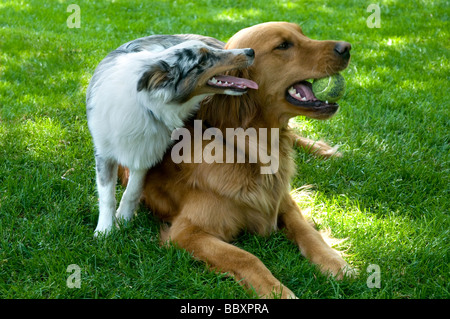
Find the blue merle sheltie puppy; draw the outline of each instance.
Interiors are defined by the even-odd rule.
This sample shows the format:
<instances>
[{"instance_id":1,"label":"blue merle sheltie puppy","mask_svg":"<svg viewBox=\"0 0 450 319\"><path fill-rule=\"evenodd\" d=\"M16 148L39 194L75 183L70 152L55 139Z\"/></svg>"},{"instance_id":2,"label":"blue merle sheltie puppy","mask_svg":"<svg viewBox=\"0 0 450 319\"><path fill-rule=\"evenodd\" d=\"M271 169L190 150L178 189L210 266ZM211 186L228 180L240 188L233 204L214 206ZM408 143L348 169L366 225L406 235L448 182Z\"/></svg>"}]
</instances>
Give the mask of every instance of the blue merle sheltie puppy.
<instances>
[{"instance_id":1,"label":"blue merle sheltie puppy","mask_svg":"<svg viewBox=\"0 0 450 319\"><path fill-rule=\"evenodd\" d=\"M212 38L195 35L155 35L126 43L110 53L101 62L96 69L87 90L87 118L95 149L96 171L96 180L99 197L99 218L95 234L108 233L119 220L127 221L132 218L140 198L146 171L159 162L170 145L172 131L183 126L184 121L196 111L201 101L207 96L215 94L240 95L244 94L248 88L257 89L257 84L249 80L221 75L229 70L246 68L253 63L254 51L249 49L224 50L222 42ZM117 180L117 169L119 164L128 167L130 171L129 181L116 213L115 187Z\"/></svg>"}]
</instances>

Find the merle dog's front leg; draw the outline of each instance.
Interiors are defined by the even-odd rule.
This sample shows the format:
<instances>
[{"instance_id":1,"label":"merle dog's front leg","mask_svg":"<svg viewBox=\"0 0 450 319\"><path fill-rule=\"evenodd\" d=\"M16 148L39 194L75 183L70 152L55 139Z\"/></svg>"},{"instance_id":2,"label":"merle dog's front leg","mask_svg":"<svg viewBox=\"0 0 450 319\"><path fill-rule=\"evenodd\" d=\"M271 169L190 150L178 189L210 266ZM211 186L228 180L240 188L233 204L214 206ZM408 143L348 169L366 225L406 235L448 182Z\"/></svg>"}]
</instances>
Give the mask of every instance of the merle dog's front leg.
<instances>
[{"instance_id":1,"label":"merle dog's front leg","mask_svg":"<svg viewBox=\"0 0 450 319\"><path fill-rule=\"evenodd\" d=\"M102 233L106 235L111 231L114 225L114 221L116 209L116 204L115 193L117 178L117 170L118 164L113 160L105 159L98 155L96 155L96 180L99 199L99 217L97 226L94 235L97 236Z\"/></svg>"},{"instance_id":2,"label":"merle dog's front leg","mask_svg":"<svg viewBox=\"0 0 450 319\"><path fill-rule=\"evenodd\" d=\"M123 221L127 222L127 221L131 220L138 205L143 189L143 185L147 169L134 170L130 169L130 173L126 189L122 197L119 207L117 211L116 218L119 223Z\"/></svg>"}]
</instances>

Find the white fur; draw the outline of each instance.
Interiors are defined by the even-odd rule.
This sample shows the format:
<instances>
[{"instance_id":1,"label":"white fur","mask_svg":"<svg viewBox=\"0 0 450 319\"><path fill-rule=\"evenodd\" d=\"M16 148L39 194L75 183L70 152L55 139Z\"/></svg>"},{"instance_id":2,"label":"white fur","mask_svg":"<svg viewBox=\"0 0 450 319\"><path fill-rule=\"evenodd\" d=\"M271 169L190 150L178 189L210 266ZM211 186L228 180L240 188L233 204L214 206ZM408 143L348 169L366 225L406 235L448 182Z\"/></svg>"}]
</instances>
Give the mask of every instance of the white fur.
<instances>
[{"instance_id":1,"label":"white fur","mask_svg":"<svg viewBox=\"0 0 450 319\"><path fill-rule=\"evenodd\" d=\"M196 108L205 95L195 97L183 104L164 102L171 97L164 95L165 91L161 90L151 94L145 90L138 92L136 86L147 61L158 58L158 54L146 51L131 53L119 56L115 65L104 71L102 80L93 90L92 104L95 105L91 112L89 125L97 152L103 156L114 159L120 164L134 170L149 168L161 160L164 152L171 142L171 132L176 128L183 126L183 122ZM156 121L149 111L156 117Z\"/></svg>"}]
</instances>

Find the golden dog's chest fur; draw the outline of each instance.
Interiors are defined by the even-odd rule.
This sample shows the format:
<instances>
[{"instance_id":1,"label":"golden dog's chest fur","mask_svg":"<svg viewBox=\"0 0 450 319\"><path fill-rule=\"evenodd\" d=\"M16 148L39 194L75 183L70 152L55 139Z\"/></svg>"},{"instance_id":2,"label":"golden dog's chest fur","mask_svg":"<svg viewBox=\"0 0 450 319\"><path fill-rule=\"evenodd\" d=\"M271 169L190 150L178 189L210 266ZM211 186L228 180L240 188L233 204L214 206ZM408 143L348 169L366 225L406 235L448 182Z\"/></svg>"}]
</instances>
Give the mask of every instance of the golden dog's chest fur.
<instances>
[{"instance_id":1,"label":"golden dog's chest fur","mask_svg":"<svg viewBox=\"0 0 450 319\"><path fill-rule=\"evenodd\" d=\"M289 181L295 170L295 166L292 157L292 136L288 129L280 129L279 166L276 174L260 174L261 163L199 163L195 164L189 163L172 164L168 153L158 168L150 171L147 176L143 198L147 206L162 220L171 222L187 207L184 212L194 212L184 216L196 222L206 230L210 230L226 241L230 241L234 238L243 230L266 236L277 229L278 215L281 203L289 193L290 186ZM120 169L121 179L126 184L128 171ZM203 141L204 146L211 142Z\"/></svg>"},{"instance_id":2,"label":"golden dog's chest fur","mask_svg":"<svg viewBox=\"0 0 450 319\"><path fill-rule=\"evenodd\" d=\"M192 218L202 221L203 227L212 229L214 233L220 233L220 237L226 241L231 241L240 231L245 230L263 235L267 235L276 230L280 205L289 190L289 181L295 168L290 155L292 151L292 142L290 137L284 129L280 139L279 158L280 162L277 172L273 174L260 174L261 163L253 164L249 163L237 164L205 164L197 166L188 183L194 191L205 196L210 196L214 198L207 203L216 202L216 208L202 207Z\"/></svg>"}]
</instances>

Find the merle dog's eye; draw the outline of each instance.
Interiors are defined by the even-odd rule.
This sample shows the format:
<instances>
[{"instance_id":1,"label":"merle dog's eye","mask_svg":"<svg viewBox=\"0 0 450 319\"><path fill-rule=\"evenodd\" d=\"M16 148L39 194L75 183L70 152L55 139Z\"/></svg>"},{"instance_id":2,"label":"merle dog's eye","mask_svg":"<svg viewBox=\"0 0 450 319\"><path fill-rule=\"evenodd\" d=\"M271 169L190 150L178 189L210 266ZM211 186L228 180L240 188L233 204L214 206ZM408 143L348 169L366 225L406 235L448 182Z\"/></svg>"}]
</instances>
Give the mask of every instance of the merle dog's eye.
<instances>
[{"instance_id":1,"label":"merle dog's eye","mask_svg":"<svg viewBox=\"0 0 450 319\"><path fill-rule=\"evenodd\" d=\"M208 58L206 54L203 54L205 55L201 55L203 56L199 59L198 64L201 65L201 66L206 64L208 60Z\"/></svg>"},{"instance_id":2,"label":"merle dog's eye","mask_svg":"<svg viewBox=\"0 0 450 319\"><path fill-rule=\"evenodd\" d=\"M274 49L281 50L286 50L293 46L293 43L292 43L288 41L285 41L283 42Z\"/></svg>"}]
</instances>

